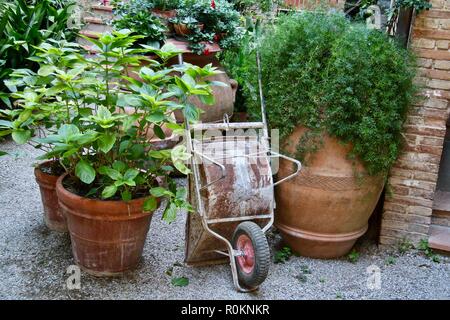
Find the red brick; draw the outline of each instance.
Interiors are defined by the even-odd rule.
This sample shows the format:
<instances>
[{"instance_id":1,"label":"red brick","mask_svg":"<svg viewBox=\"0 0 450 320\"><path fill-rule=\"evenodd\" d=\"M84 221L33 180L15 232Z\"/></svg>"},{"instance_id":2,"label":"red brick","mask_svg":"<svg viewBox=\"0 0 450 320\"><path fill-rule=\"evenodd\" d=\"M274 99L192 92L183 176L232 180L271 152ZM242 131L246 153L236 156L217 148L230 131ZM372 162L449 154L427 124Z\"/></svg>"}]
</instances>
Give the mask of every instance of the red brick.
<instances>
[{"instance_id":1,"label":"red brick","mask_svg":"<svg viewBox=\"0 0 450 320\"><path fill-rule=\"evenodd\" d=\"M410 214L409 213L406 217L406 221L410 223L413 223L425 225L429 225L431 222L431 216L425 216Z\"/></svg>"},{"instance_id":2,"label":"red brick","mask_svg":"<svg viewBox=\"0 0 450 320\"><path fill-rule=\"evenodd\" d=\"M444 137L446 132L445 128L441 128L420 126L421 127L415 126L410 126L406 125L405 127L407 133L416 134L424 136L439 137Z\"/></svg>"},{"instance_id":3,"label":"red brick","mask_svg":"<svg viewBox=\"0 0 450 320\"><path fill-rule=\"evenodd\" d=\"M446 90L450 90L450 81L445 80L431 79L431 80L427 82L427 86L431 88L438 89ZM450 57L449 55L449 59L450 61Z\"/></svg>"},{"instance_id":4,"label":"red brick","mask_svg":"<svg viewBox=\"0 0 450 320\"><path fill-rule=\"evenodd\" d=\"M435 146L439 146L442 147L444 142L444 138L432 137L421 137L420 144L425 145Z\"/></svg>"},{"instance_id":5,"label":"red brick","mask_svg":"<svg viewBox=\"0 0 450 320\"><path fill-rule=\"evenodd\" d=\"M426 235L428 234L429 229L429 225L417 224L410 223L409 225L408 223L407 229L408 231L420 233Z\"/></svg>"},{"instance_id":6,"label":"red brick","mask_svg":"<svg viewBox=\"0 0 450 320\"><path fill-rule=\"evenodd\" d=\"M444 30L433 30L422 28L415 28L413 32L413 36L415 37L432 39L439 40L446 40L450 39L450 31ZM421 54L419 55L422 57L428 58L428 56L424 56Z\"/></svg>"},{"instance_id":7,"label":"red brick","mask_svg":"<svg viewBox=\"0 0 450 320\"><path fill-rule=\"evenodd\" d=\"M435 8L430 9L432 10L425 11L420 14L421 16L429 18L437 18L450 19L450 11L434 10Z\"/></svg>"},{"instance_id":8,"label":"red brick","mask_svg":"<svg viewBox=\"0 0 450 320\"><path fill-rule=\"evenodd\" d=\"M431 79L448 80L450 80L450 72L446 71L438 70L426 69L420 68L422 69L419 69L421 77L422 75Z\"/></svg>"},{"instance_id":9,"label":"red brick","mask_svg":"<svg viewBox=\"0 0 450 320\"><path fill-rule=\"evenodd\" d=\"M438 178L438 174L434 173L419 172L415 172L414 174L414 178L418 180L426 181L436 183Z\"/></svg>"},{"instance_id":10,"label":"red brick","mask_svg":"<svg viewBox=\"0 0 450 320\"><path fill-rule=\"evenodd\" d=\"M429 199L420 198L416 198L409 196L394 195L396 194L393 195L389 197L389 201L396 203L405 205L410 206L420 206L427 207L431 208L433 204L433 201Z\"/></svg>"}]
</instances>

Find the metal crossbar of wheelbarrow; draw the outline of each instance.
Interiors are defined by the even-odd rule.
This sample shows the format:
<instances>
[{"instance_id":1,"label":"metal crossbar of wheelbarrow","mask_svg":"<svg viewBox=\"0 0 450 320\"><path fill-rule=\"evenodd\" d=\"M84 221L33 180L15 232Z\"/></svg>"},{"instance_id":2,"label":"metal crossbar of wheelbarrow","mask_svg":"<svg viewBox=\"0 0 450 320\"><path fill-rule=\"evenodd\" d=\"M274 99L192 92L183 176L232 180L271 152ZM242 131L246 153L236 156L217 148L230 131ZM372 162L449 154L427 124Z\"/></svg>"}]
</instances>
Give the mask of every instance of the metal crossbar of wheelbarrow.
<instances>
[{"instance_id":1,"label":"metal crossbar of wheelbarrow","mask_svg":"<svg viewBox=\"0 0 450 320\"><path fill-rule=\"evenodd\" d=\"M302 166L300 161L271 150L268 150L250 154L238 155L221 156L221 159L229 159L242 157L249 158L282 158L289 161L293 162L296 166L296 171L288 176L281 179L273 183L270 187L274 187L288 180L293 178L299 174L301 170ZM203 158L219 167L221 170L221 176L205 185L200 187L200 190L203 190L216 183L222 180L226 177L226 172L225 168L221 163L210 157L204 154L193 149L192 152L198 156Z\"/></svg>"}]
</instances>

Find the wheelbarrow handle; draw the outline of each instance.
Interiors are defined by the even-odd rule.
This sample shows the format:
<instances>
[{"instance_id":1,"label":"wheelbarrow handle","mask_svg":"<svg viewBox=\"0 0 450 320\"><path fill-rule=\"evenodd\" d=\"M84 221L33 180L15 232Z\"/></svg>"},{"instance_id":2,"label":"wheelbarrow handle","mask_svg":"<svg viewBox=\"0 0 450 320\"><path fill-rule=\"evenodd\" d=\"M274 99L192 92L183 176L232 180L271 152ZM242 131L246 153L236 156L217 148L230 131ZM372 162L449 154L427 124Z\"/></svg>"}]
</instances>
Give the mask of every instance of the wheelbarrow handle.
<instances>
[{"instance_id":1,"label":"wheelbarrow handle","mask_svg":"<svg viewBox=\"0 0 450 320\"><path fill-rule=\"evenodd\" d=\"M302 166L301 162L295 159L281 154L273 151L270 151L274 156L283 158L296 164L296 171L290 175L281 179L281 180L276 181L273 186L275 187L276 185L281 184L281 183L293 178L299 174L302 168Z\"/></svg>"},{"instance_id":2,"label":"wheelbarrow handle","mask_svg":"<svg viewBox=\"0 0 450 320\"><path fill-rule=\"evenodd\" d=\"M221 170L221 177L218 178L213 181L212 181L205 185L200 187L199 190L202 190L212 185L225 178L226 175L225 166L213 159L197 151L193 150L192 152L200 157L201 157L209 161L220 168ZM195 165L194 162L193 165Z\"/></svg>"}]
</instances>

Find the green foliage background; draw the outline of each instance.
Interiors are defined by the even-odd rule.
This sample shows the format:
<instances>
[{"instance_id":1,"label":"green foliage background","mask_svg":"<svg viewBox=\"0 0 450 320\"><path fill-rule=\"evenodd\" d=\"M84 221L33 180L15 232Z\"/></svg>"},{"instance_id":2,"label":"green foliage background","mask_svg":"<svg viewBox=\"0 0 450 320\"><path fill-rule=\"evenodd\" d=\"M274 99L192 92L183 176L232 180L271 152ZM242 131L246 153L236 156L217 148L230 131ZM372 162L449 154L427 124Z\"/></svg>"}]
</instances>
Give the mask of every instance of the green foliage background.
<instances>
[{"instance_id":1,"label":"green foliage background","mask_svg":"<svg viewBox=\"0 0 450 320\"><path fill-rule=\"evenodd\" d=\"M312 130L299 141L296 157L303 159L307 153L312 152L320 147L321 133L325 131L345 142L352 142L353 148L348 157L357 157L362 160L370 174L376 174L388 171L398 156L402 139L402 127L408 111L417 91L413 81L415 74L415 60L412 54L398 46L395 41L377 30L369 30L363 25L352 23L339 13L305 12L299 14L282 16L272 28L267 29L261 40L260 47L262 62L263 87L266 100L269 123L271 127L279 129L281 141L291 134L296 126L304 126ZM230 73L239 72L242 68L250 78L243 80L254 85L244 85L243 90L246 104L250 113L259 114L259 102L254 92L256 85L256 71L253 53L237 68L232 69Z\"/></svg>"}]
</instances>

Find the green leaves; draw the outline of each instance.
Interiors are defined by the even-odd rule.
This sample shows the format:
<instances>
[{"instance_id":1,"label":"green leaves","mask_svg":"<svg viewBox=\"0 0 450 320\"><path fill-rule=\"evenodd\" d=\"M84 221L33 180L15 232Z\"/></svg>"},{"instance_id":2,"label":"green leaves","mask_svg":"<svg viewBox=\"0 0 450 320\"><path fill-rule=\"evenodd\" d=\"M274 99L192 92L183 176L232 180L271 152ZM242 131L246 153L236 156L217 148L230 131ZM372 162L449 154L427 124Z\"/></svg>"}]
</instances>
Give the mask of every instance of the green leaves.
<instances>
[{"instance_id":1,"label":"green leaves","mask_svg":"<svg viewBox=\"0 0 450 320\"><path fill-rule=\"evenodd\" d=\"M100 135L98 139L98 146L99 150L105 153L107 153L111 150L114 145L116 141L116 137L114 134L110 133L106 133L101 135Z\"/></svg>"},{"instance_id":2,"label":"green leaves","mask_svg":"<svg viewBox=\"0 0 450 320\"><path fill-rule=\"evenodd\" d=\"M86 55L79 45L63 40L49 40L44 43L28 45L27 50L36 50L36 54L30 59L36 67L32 69L17 69L12 72L8 84L14 92L15 109L2 111L0 123L0 136L12 133L13 139L18 143L25 143L31 140L47 151L41 159L57 159L63 163L69 174L77 180L73 187L79 186L78 181L90 185L77 190L81 193L87 190L85 197L128 201L145 196L144 211L155 211L161 197L168 198L168 205L164 212L164 220L170 223L176 219L177 210L192 210L186 199L186 193L170 181L169 174L176 168L186 174L190 172L186 165L189 155L185 147L179 146L171 150L158 150L159 145L149 138L152 132L160 139L166 138L166 128L177 134L183 134L183 126L175 123L173 112L184 109L188 120L198 119L199 112L196 106L187 102L192 96L202 96L203 101L210 103L212 90L203 76L209 76L216 72L212 66L165 66L164 61L179 54L177 49L169 45L159 49L149 47L136 49L136 41L141 40L143 36L134 36L129 29L102 34L98 39L89 39L98 49L95 54ZM156 177L161 177L168 182L168 187L155 187ZM155 52L163 58L156 61L144 56L147 52ZM45 128L45 135L41 138L33 137L38 128ZM24 49L25 43L19 41L13 45ZM0 68L6 63L1 57ZM6 96L2 93L0 97L2 102ZM143 15L151 13L141 9Z\"/></svg>"},{"instance_id":3,"label":"green leaves","mask_svg":"<svg viewBox=\"0 0 450 320\"><path fill-rule=\"evenodd\" d=\"M177 278L172 278L171 283L173 285L179 287L184 287L189 285L189 279L185 277L175 277Z\"/></svg>"},{"instance_id":4,"label":"green leaves","mask_svg":"<svg viewBox=\"0 0 450 320\"><path fill-rule=\"evenodd\" d=\"M76 176L84 183L87 184L91 184L94 180L96 176L96 174L95 170L90 163L85 160L80 160L75 167L75 172Z\"/></svg>"},{"instance_id":5,"label":"green leaves","mask_svg":"<svg viewBox=\"0 0 450 320\"><path fill-rule=\"evenodd\" d=\"M190 159L191 156L187 151L186 147L183 145L178 145L172 150L171 154L171 158L175 167L182 173L186 175L190 173L190 169L185 165L185 161L189 159Z\"/></svg>"},{"instance_id":6,"label":"green leaves","mask_svg":"<svg viewBox=\"0 0 450 320\"><path fill-rule=\"evenodd\" d=\"M155 210L156 210L157 206L157 199L154 197L150 197L145 200L143 208L145 212L151 212Z\"/></svg>"},{"instance_id":7,"label":"green leaves","mask_svg":"<svg viewBox=\"0 0 450 320\"><path fill-rule=\"evenodd\" d=\"M105 187L102 192L102 198L105 198L103 199L109 198L115 195L117 191L117 186L113 185L111 185L106 187Z\"/></svg>"},{"instance_id":8,"label":"green leaves","mask_svg":"<svg viewBox=\"0 0 450 320\"><path fill-rule=\"evenodd\" d=\"M380 31L368 30L365 26L353 24L340 14L305 12L300 15L287 15L279 18L276 27L267 32L261 40L262 80L267 106L267 114L271 127L279 129L281 143L285 142L296 127L304 127L310 129L297 141L295 157L303 160L322 147L324 132L352 145L349 157L360 159L370 175L384 175L394 163L399 153L402 136L402 129L409 108L417 91L413 81L415 72L413 57ZM255 58L252 54L239 56L228 62L229 67L233 61L246 60L238 70L245 97L245 105L249 107L251 114L260 114L260 104L254 89L258 86ZM285 90L295 83L296 90ZM248 52L252 51L250 42Z\"/></svg>"},{"instance_id":9,"label":"green leaves","mask_svg":"<svg viewBox=\"0 0 450 320\"><path fill-rule=\"evenodd\" d=\"M31 136L31 131L27 130L20 129L18 130L14 130L12 133L12 137L15 142L19 144L24 144L28 142Z\"/></svg>"}]
</instances>

